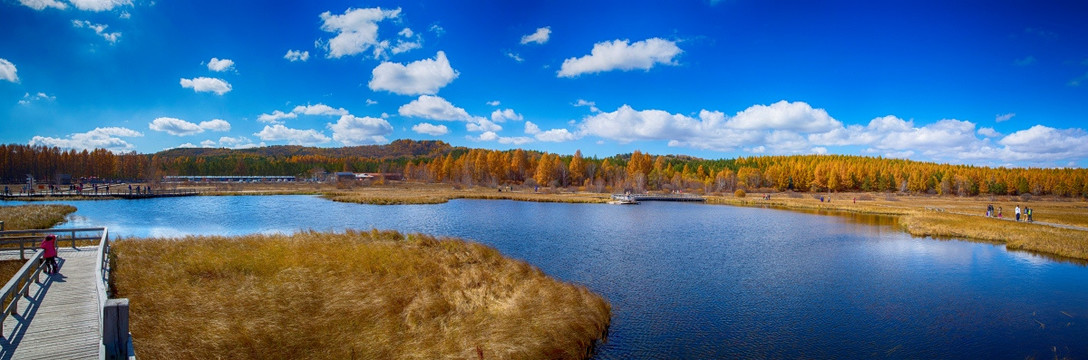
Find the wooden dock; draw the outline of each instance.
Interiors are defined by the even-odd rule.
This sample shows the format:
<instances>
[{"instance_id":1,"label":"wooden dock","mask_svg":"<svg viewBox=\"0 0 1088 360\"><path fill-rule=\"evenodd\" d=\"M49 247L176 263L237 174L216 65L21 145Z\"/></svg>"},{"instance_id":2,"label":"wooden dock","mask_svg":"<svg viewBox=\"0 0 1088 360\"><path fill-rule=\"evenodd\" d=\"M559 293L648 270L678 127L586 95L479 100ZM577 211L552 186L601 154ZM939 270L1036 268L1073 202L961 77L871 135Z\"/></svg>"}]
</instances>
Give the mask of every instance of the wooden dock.
<instances>
[{"instance_id":1,"label":"wooden dock","mask_svg":"<svg viewBox=\"0 0 1088 360\"><path fill-rule=\"evenodd\" d=\"M16 312L3 320L3 337L0 342L3 346L0 352L0 359L97 359L99 355L99 308L95 283L97 246L76 248L61 247L58 252L60 271L55 275L40 274L40 282L30 284L28 298L21 299ZM19 259L18 251L0 255L4 259Z\"/></svg>"}]
</instances>

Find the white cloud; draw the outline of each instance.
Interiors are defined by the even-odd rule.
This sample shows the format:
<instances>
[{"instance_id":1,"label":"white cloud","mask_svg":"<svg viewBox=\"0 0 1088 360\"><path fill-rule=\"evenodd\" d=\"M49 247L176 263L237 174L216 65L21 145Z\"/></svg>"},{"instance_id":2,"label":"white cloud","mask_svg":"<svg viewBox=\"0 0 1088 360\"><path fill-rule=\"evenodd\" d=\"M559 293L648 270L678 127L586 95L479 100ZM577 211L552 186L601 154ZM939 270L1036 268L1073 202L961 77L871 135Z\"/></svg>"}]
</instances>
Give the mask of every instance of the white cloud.
<instances>
[{"instance_id":1,"label":"white cloud","mask_svg":"<svg viewBox=\"0 0 1088 360\"><path fill-rule=\"evenodd\" d=\"M18 0L23 5L39 11L48 8L54 8L62 10L67 8L66 4L62 2L54 0Z\"/></svg>"},{"instance_id":2,"label":"white cloud","mask_svg":"<svg viewBox=\"0 0 1088 360\"><path fill-rule=\"evenodd\" d=\"M310 55L308 51L288 50L286 54L285 54L283 58L288 60L291 62L301 61L303 62L307 61Z\"/></svg>"},{"instance_id":3,"label":"white cloud","mask_svg":"<svg viewBox=\"0 0 1088 360\"><path fill-rule=\"evenodd\" d=\"M534 135L541 133L539 126L535 124L530 121L526 121L525 124L524 132L527 134Z\"/></svg>"},{"instance_id":4,"label":"white cloud","mask_svg":"<svg viewBox=\"0 0 1088 360\"><path fill-rule=\"evenodd\" d=\"M17 69L15 65L11 62L3 58L0 58L0 80L6 80L10 82L17 83L20 81L17 75Z\"/></svg>"},{"instance_id":5,"label":"white cloud","mask_svg":"<svg viewBox=\"0 0 1088 360\"><path fill-rule=\"evenodd\" d=\"M1035 125L1028 129L1015 132L998 141L999 144L1005 145L1008 151L1030 157L1041 155L1045 158L1074 158L1088 156L1088 133L1080 129L1072 129L1062 130L1040 125Z\"/></svg>"},{"instance_id":6,"label":"white cloud","mask_svg":"<svg viewBox=\"0 0 1088 360\"><path fill-rule=\"evenodd\" d=\"M409 28L404 28L398 33L402 38L397 40L397 45L390 50L394 54L398 54L422 47L422 38L418 36Z\"/></svg>"},{"instance_id":7,"label":"white cloud","mask_svg":"<svg viewBox=\"0 0 1088 360\"><path fill-rule=\"evenodd\" d=\"M1007 113L1005 114L1000 114L995 116L995 122L1002 122L1007 121L1014 117L1017 114L1013 113Z\"/></svg>"},{"instance_id":8,"label":"white cloud","mask_svg":"<svg viewBox=\"0 0 1088 360\"><path fill-rule=\"evenodd\" d=\"M482 118L475 118L473 122L466 123L466 129L471 132L496 132L502 130L501 126L489 120Z\"/></svg>"},{"instance_id":9,"label":"white cloud","mask_svg":"<svg viewBox=\"0 0 1088 360\"><path fill-rule=\"evenodd\" d=\"M409 38L413 37L414 33L410 28L404 28L397 34L403 37Z\"/></svg>"},{"instance_id":10,"label":"white cloud","mask_svg":"<svg viewBox=\"0 0 1088 360\"><path fill-rule=\"evenodd\" d=\"M467 136L466 138L470 140L479 142L490 141L495 141L504 144L520 145L532 142L532 139L527 137L503 137L492 131L481 133L478 137Z\"/></svg>"},{"instance_id":11,"label":"white cloud","mask_svg":"<svg viewBox=\"0 0 1088 360\"><path fill-rule=\"evenodd\" d=\"M523 120L523 116L521 114L517 114L513 109L508 108L503 110L496 110L492 112L491 116L491 120L499 123L504 122L507 120L519 121Z\"/></svg>"},{"instance_id":12,"label":"white cloud","mask_svg":"<svg viewBox=\"0 0 1088 360\"><path fill-rule=\"evenodd\" d=\"M400 8L392 10L384 10L380 8L371 8L357 9L349 8L341 15L333 15L327 11L319 15L323 22L321 29L327 32L337 33L337 35L322 45L327 51L326 58L339 58L345 56L355 55L374 47L376 55L382 53L384 45L378 39L378 22L387 19L397 18L401 12Z\"/></svg>"},{"instance_id":13,"label":"white cloud","mask_svg":"<svg viewBox=\"0 0 1088 360\"><path fill-rule=\"evenodd\" d=\"M120 137L138 137L143 136L143 134L130 129L119 127L108 127L106 128L97 128L85 133L77 133L69 135L65 138L59 138L35 136L30 140L29 145L39 145L69 149L82 150L105 149L116 153L132 151L136 148L131 144Z\"/></svg>"},{"instance_id":14,"label":"white cloud","mask_svg":"<svg viewBox=\"0 0 1088 360\"><path fill-rule=\"evenodd\" d=\"M504 54L508 57L514 60L519 63L524 61L524 59L520 57L520 55L516 53L508 51Z\"/></svg>"},{"instance_id":15,"label":"white cloud","mask_svg":"<svg viewBox=\"0 0 1088 360\"><path fill-rule=\"evenodd\" d=\"M48 95L42 92L39 92L33 95L29 93L25 93L23 98L17 102L22 105L28 105L36 101L54 101L57 97Z\"/></svg>"},{"instance_id":16,"label":"white cloud","mask_svg":"<svg viewBox=\"0 0 1088 360\"><path fill-rule=\"evenodd\" d=\"M184 78L180 79L180 85L184 88L191 88L196 92L213 92L218 95L222 95L232 90L231 84L219 78L197 77L192 79L186 79Z\"/></svg>"},{"instance_id":17,"label":"white cloud","mask_svg":"<svg viewBox=\"0 0 1088 360\"><path fill-rule=\"evenodd\" d=\"M131 18L131 14L127 11L123 11L119 14L119 18L122 19L129 19Z\"/></svg>"},{"instance_id":18,"label":"white cloud","mask_svg":"<svg viewBox=\"0 0 1088 360\"><path fill-rule=\"evenodd\" d=\"M449 129L444 125L435 125L428 123L421 123L416 125L412 126L412 130L417 133L430 135L435 136L445 135L445 134L449 133Z\"/></svg>"},{"instance_id":19,"label":"white cloud","mask_svg":"<svg viewBox=\"0 0 1088 360\"><path fill-rule=\"evenodd\" d=\"M205 141L201 141L201 147L206 148L212 148L216 146L216 142L212 140L203 140Z\"/></svg>"},{"instance_id":20,"label":"white cloud","mask_svg":"<svg viewBox=\"0 0 1088 360\"><path fill-rule=\"evenodd\" d=\"M842 123L830 117L824 109L814 109L805 102L787 102L783 100L769 106L763 105L755 105L737 114L727 122L726 127L738 129L765 129L790 130L808 132L821 132L828 131L842 126Z\"/></svg>"},{"instance_id":21,"label":"white cloud","mask_svg":"<svg viewBox=\"0 0 1088 360\"><path fill-rule=\"evenodd\" d=\"M81 10L98 12L112 9L115 7L125 5L132 5L132 0L69 0L75 7Z\"/></svg>"},{"instance_id":22,"label":"white cloud","mask_svg":"<svg viewBox=\"0 0 1088 360\"><path fill-rule=\"evenodd\" d=\"M279 124L283 123L282 119L290 119L297 118L297 114L293 113L294 112L285 113L279 110L275 110L270 114L262 114L258 116L258 121L266 123Z\"/></svg>"},{"instance_id":23,"label":"white cloud","mask_svg":"<svg viewBox=\"0 0 1088 360\"><path fill-rule=\"evenodd\" d=\"M986 127L982 128L978 128L977 133L983 136L988 137L998 137L1002 135L1002 134L998 132L993 128L989 127Z\"/></svg>"},{"instance_id":24,"label":"white cloud","mask_svg":"<svg viewBox=\"0 0 1088 360\"><path fill-rule=\"evenodd\" d=\"M381 144L389 142L384 136L392 133L393 129L389 122L383 119L370 117L356 117L350 114L341 116L337 123L330 123L326 126L333 131L333 139L349 146L369 144Z\"/></svg>"},{"instance_id":25,"label":"white cloud","mask_svg":"<svg viewBox=\"0 0 1088 360\"><path fill-rule=\"evenodd\" d=\"M590 111L595 113L600 112L599 108L597 108L595 102L589 101L582 99L578 99L576 103L572 104L576 107L589 107Z\"/></svg>"},{"instance_id":26,"label":"white cloud","mask_svg":"<svg viewBox=\"0 0 1088 360\"><path fill-rule=\"evenodd\" d=\"M221 131L219 132L228 131L231 129L231 125L227 121L220 119L214 119L209 121L203 121L199 123L199 127L205 130L212 131Z\"/></svg>"},{"instance_id":27,"label":"white cloud","mask_svg":"<svg viewBox=\"0 0 1088 360\"><path fill-rule=\"evenodd\" d=\"M314 105L300 106L296 106L292 111L292 113L304 115L316 115L339 116L349 115L349 112L343 108L337 108L335 109L327 105L320 103Z\"/></svg>"},{"instance_id":28,"label":"white cloud","mask_svg":"<svg viewBox=\"0 0 1088 360\"><path fill-rule=\"evenodd\" d=\"M165 132L177 136L184 136L198 134L205 130L198 125L181 119L166 117L155 118L149 125L149 128L156 131Z\"/></svg>"},{"instance_id":29,"label":"white cloud","mask_svg":"<svg viewBox=\"0 0 1088 360\"><path fill-rule=\"evenodd\" d=\"M435 94L438 90L451 82L460 74L452 68L444 52L438 51L435 59L424 59L404 65L390 62L383 62L372 70L372 78L367 86L373 91L384 90L403 95Z\"/></svg>"},{"instance_id":30,"label":"white cloud","mask_svg":"<svg viewBox=\"0 0 1088 360\"><path fill-rule=\"evenodd\" d=\"M200 148L201 146L188 142L176 146L178 147L175 148Z\"/></svg>"},{"instance_id":31,"label":"white cloud","mask_svg":"<svg viewBox=\"0 0 1088 360\"><path fill-rule=\"evenodd\" d=\"M87 28L93 30L98 35L102 37L111 44L114 44L118 41L122 34L119 32L105 32L109 25L101 24L94 24L89 21L73 20L72 21L73 26L77 28Z\"/></svg>"},{"instance_id":32,"label":"white cloud","mask_svg":"<svg viewBox=\"0 0 1088 360\"><path fill-rule=\"evenodd\" d=\"M550 27L542 27L537 29L533 34L526 35L521 38L521 44L527 44L531 43L542 44L546 43L549 40L551 32Z\"/></svg>"},{"instance_id":33,"label":"white cloud","mask_svg":"<svg viewBox=\"0 0 1088 360\"><path fill-rule=\"evenodd\" d=\"M500 102L496 100L491 100L493 101L488 101L486 104L490 106L499 106L500 104Z\"/></svg>"},{"instance_id":34,"label":"white cloud","mask_svg":"<svg viewBox=\"0 0 1088 360\"><path fill-rule=\"evenodd\" d=\"M224 136L219 139L219 145L222 147L237 149L251 148L265 146L263 142L258 144L254 143L246 137L228 137Z\"/></svg>"},{"instance_id":35,"label":"white cloud","mask_svg":"<svg viewBox=\"0 0 1088 360\"><path fill-rule=\"evenodd\" d=\"M212 71L219 72L227 71L232 70L235 64L233 60L227 59L219 59L214 57L209 60L207 64L207 68Z\"/></svg>"},{"instance_id":36,"label":"white cloud","mask_svg":"<svg viewBox=\"0 0 1088 360\"><path fill-rule=\"evenodd\" d=\"M464 109L456 107L441 97L428 95L422 95L417 99L400 107L398 111L401 116L424 118L433 120L448 121L467 121L473 118Z\"/></svg>"},{"instance_id":37,"label":"white cloud","mask_svg":"<svg viewBox=\"0 0 1088 360\"><path fill-rule=\"evenodd\" d=\"M330 138L316 130L310 129L304 130L288 128L280 124L266 125L262 131L253 134L262 140L269 141L286 141L292 145L305 145L309 146L329 142Z\"/></svg>"},{"instance_id":38,"label":"white cloud","mask_svg":"<svg viewBox=\"0 0 1088 360\"><path fill-rule=\"evenodd\" d=\"M582 74L618 70L630 71L635 69L650 70L655 64L677 65L673 58L682 52L675 42L658 38L653 38L629 44L629 40L618 40L602 42L595 44L590 54L579 58L569 58L564 61L557 77L576 77Z\"/></svg>"},{"instance_id":39,"label":"white cloud","mask_svg":"<svg viewBox=\"0 0 1088 360\"><path fill-rule=\"evenodd\" d=\"M582 133L619 141L623 143L639 140L689 139L698 133L698 123L695 119L679 114L672 114L659 110L647 110L637 111L627 105L623 105L614 112L601 113L585 118L580 126Z\"/></svg>"},{"instance_id":40,"label":"white cloud","mask_svg":"<svg viewBox=\"0 0 1088 360\"><path fill-rule=\"evenodd\" d=\"M571 141L577 139L577 136L566 129L553 129L539 133L534 136L537 140L547 142L562 142Z\"/></svg>"}]
</instances>

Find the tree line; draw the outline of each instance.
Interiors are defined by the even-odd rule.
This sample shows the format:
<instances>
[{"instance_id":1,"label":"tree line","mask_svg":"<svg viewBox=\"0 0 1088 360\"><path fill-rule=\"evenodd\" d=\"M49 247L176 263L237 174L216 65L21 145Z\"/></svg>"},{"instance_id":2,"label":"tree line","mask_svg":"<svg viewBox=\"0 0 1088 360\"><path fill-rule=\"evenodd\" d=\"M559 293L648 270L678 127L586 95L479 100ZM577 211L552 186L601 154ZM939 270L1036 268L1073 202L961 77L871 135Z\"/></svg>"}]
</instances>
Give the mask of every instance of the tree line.
<instances>
[{"instance_id":1,"label":"tree line","mask_svg":"<svg viewBox=\"0 0 1088 360\"><path fill-rule=\"evenodd\" d=\"M1088 170L1073 168L999 168L931 163L899 159L845 155L803 155L746 157L712 160L676 155L650 155L639 151L603 158L582 156L580 150L571 156L522 149L495 150L454 147L439 141L399 140L393 143L346 150L298 147L273 147L243 150L211 149L203 151L176 149L153 154L115 153L99 149L91 151L64 150L52 147L21 145L0 145L0 178L6 183L21 183L27 173L40 180L48 180L61 173L71 175L73 179L94 177L113 180L155 181L165 175L291 175L306 178L337 171L403 173L405 178L412 181L491 186L513 185L570 188L601 192L634 191L680 191L700 193L726 193L737 189L812 192L899 192L965 196L1022 194L1088 197Z\"/></svg>"}]
</instances>

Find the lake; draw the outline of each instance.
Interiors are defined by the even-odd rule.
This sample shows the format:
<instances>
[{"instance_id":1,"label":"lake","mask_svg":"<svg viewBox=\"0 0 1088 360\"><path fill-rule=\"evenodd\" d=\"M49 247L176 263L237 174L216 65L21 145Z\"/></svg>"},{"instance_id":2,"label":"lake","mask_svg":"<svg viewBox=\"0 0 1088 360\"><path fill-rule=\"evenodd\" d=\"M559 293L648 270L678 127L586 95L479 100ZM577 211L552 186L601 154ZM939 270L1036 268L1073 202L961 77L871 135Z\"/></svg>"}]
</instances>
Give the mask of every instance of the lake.
<instances>
[{"instance_id":1,"label":"lake","mask_svg":"<svg viewBox=\"0 0 1088 360\"><path fill-rule=\"evenodd\" d=\"M912 237L896 229L892 219L868 216L823 216L780 210L681 203L645 202L637 206L594 205L458 199L445 204L380 206L338 203L311 196L203 196L162 199L90 201L63 201L79 208L62 227L109 226L112 235L125 237L211 235L378 228L466 238L495 247L508 256L527 261L560 280L586 285L612 302L614 315L608 342L598 349L597 358L1021 358L1088 357L1088 267L1028 253L1007 251L1003 245Z\"/></svg>"}]
</instances>

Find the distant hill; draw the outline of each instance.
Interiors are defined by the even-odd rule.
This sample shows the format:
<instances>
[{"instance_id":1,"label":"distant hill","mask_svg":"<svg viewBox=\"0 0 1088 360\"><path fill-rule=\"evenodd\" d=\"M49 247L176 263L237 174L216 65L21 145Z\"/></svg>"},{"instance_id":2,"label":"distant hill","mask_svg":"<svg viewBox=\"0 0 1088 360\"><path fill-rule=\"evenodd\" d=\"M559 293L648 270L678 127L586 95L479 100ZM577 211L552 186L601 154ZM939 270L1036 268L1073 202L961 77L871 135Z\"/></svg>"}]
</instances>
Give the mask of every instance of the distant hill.
<instances>
[{"instance_id":1,"label":"distant hill","mask_svg":"<svg viewBox=\"0 0 1088 360\"><path fill-rule=\"evenodd\" d=\"M242 154L281 158L295 156L321 156L331 158L342 158L357 157L381 160L404 158L429 157L448 153L454 150L452 146L442 141L434 140L427 140L419 141L403 139L383 145L372 145L332 148L309 147L294 145L282 145L243 149L209 148L179 148L162 151L153 155L166 158L189 157L216 157Z\"/></svg>"}]
</instances>

